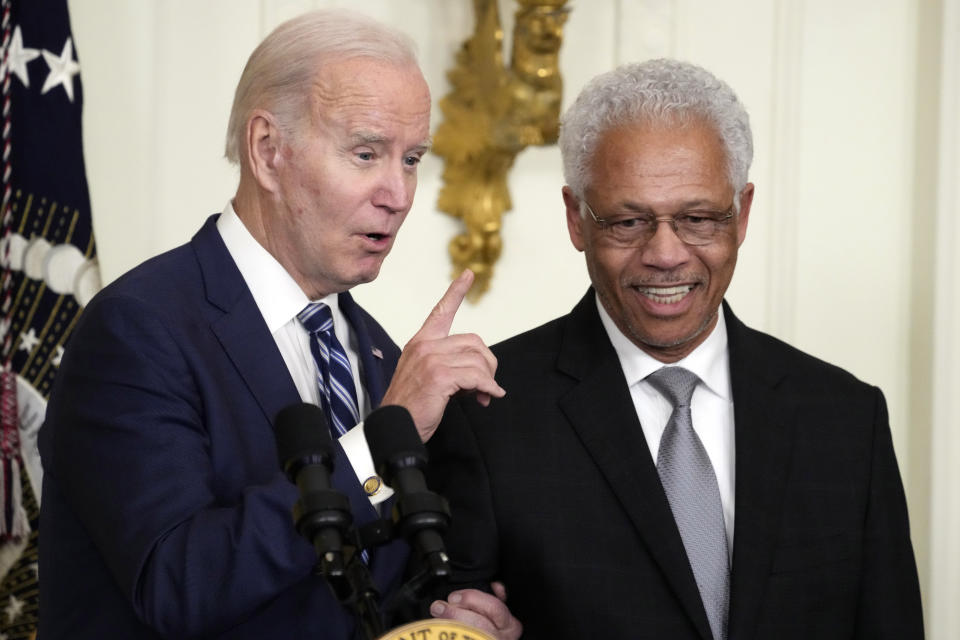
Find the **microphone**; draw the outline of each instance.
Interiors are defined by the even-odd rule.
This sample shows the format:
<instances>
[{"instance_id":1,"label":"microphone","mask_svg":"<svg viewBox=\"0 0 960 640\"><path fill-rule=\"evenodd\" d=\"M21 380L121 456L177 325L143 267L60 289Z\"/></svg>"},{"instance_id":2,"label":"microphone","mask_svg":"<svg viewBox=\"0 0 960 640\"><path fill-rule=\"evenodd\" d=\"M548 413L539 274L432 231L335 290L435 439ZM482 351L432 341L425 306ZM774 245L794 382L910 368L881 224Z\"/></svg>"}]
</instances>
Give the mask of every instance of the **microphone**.
<instances>
[{"instance_id":1,"label":"microphone","mask_svg":"<svg viewBox=\"0 0 960 640\"><path fill-rule=\"evenodd\" d=\"M296 530L314 546L323 574L337 591L344 587L345 567L343 551L343 541L352 522L348 498L331 486L331 475L333 467L334 447L324 413L318 406L307 403L299 403L285 408L278 413L275 420L275 434L280 464L289 480L297 485L301 496L293 507L293 517Z\"/></svg>"},{"instance_id":2,"label":"microphone","mask_svg":"<svg viewBox=\"0 0 960 640\"><path fill-rule=\"evenodd\" d=\"M450 512L446 500L428 489L423 472L428 456L409 411L401 406L389 405L378 408L368 415L364 423L364 430L370 452L378 473L397 494L393 514L394 522L403 537L409 541L423 562L428 575L433 578L449 577L451 571L442 536L450 523Z\"/></svg>"}]
</instances>

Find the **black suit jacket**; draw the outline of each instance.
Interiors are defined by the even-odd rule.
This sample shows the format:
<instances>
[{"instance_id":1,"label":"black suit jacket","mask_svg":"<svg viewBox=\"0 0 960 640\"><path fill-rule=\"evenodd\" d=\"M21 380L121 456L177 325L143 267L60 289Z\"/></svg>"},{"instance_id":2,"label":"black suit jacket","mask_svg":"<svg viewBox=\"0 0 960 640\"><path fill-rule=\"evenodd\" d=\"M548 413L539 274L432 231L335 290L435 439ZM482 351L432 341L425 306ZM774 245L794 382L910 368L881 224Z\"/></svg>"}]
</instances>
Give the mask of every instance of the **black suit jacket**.
<instances>
[{"instance_id":1,"label":"black suit jacket","mask_svg":"<svg viewBox=\"0 0 960 640\"><path fill-rule=\"evenodd\" d=\"M192 637L342 639L352 635L353 619L312 569L316 559L312 546L295 533L290 510L299 493L280 471L272 423L279 410L301 399L251 294L216 229L214 215L189 243L148 261L104 289L88 304L66 350L39 438L45 474L41 512L40 571L40 636L46 639ZM399 350L378 324L344 293L340 305L357 334L364 385L376 407L396 367ZM360 522L378 517L338 445L333 484L349 496L354 518ZM372 573L385 596L399 581L409 550L399 541L372 554Z\"/></svg>"},{"instance_id":2,"label":"black suit jacket","mask_svg":"<svg viewBox=\"0 0 960 640\"><path fill-rule=\"evenodd\" d=\"M508 394L485 409L468 400L452 403L430 446L433 486L451 500L453 519L447 539L459 583L480 586L495 576L506 583L510 608L525 626L525 637L707 640L712 637L695 581L617 358L601 323L591 289L571 314L495 346L499 381ZM725 304L735 416L735 525L729 629L729 640L915 639L923 637L919 590L902 489L881 392L841 370L741 324Z\"/></svg>"}]
</instances>

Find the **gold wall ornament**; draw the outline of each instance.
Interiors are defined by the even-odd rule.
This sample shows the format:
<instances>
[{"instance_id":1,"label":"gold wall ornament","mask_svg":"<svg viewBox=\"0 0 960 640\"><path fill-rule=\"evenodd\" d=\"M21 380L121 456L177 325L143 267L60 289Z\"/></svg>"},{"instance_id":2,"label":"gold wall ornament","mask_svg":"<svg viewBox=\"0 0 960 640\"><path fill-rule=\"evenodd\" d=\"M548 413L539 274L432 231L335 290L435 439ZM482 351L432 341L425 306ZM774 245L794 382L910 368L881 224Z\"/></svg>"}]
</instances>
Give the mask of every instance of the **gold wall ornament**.
<instances>
[{"instance_id":1,"label":"gold wall ornament","mask_svg":"<svg viewBox=\"0 0 960 640\"><path fill-rule=\"evenodd\" d=\"M553 144L557 139L563 83L557 65L563 30L569 11L565 6L567 0L519 0L515 17L510 68L503 67L502 34L497 0L473 0L476 24L473 35L465 41L456 57L456 66L447 72L453 90L438 103L445 118L436 130L433 150L444 159L443 184L438 199L438 209L462 220L466 229L451 240L449 250L454 267L454 277L468 267L477 275L468 296L474 303L489 288L494 265L501 252L501 217L512 206L506 178L517 154L529 145Z\"/></svg>"}]
</instances>

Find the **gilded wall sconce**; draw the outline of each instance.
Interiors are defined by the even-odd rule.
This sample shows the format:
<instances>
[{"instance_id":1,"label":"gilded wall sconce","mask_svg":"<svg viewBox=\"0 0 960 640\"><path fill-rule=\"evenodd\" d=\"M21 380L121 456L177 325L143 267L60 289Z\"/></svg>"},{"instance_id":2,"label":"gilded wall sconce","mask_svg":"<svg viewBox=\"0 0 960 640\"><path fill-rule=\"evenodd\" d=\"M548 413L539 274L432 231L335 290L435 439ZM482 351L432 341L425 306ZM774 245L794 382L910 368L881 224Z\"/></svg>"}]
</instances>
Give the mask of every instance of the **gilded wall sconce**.
<instances>
[{"instance_id":1,"label":"gilded wall sconce","mask_svg":"<svg viewBox=\"0 0 960 640\"><path fill-rule=\"evenodd\" d=\"M501 217L512 206L506 178L517 154L529 145L556 143L563 83L557 66L564 26L569 10L564 6L568 0L518 0L509 69L503 65L503 32L500 22L497 0L472 0L476 22L474 32L463 44L456 57L456 66L447 72L453 90L438 103L445 118L434 134L434 151L445 160L443 183L438 200L438 209L463 221L465 229L450 241L449 250L456 275L468 267L477 275L468 297L475 302L489 288L495 263L501 252Z\"/></svg>"}]
</instances>

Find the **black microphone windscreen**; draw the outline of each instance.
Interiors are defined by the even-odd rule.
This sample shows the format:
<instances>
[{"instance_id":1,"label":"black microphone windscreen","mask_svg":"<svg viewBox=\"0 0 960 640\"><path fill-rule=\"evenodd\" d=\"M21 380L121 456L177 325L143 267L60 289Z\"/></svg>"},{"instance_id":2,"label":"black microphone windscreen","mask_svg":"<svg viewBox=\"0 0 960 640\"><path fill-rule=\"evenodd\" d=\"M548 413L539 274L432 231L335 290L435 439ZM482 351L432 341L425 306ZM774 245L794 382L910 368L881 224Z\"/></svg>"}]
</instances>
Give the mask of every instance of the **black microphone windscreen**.
<instances>
[{"instance_id":1,"label":"black microphone windscreen","mask_svg":"<svg viewBox=\"0 0 960 640\"><path fill-rule=\"evenodd\" d=\"M290 463L319 453L331 458L335 452L328 425L323 410L318 406L307 403L299 403L285 408L278 413L274 422L279 462L282 468L286 469Z\"/></svg>"},{"instance_id":2,"label":"black microphone windscreen","mask_svg":"<svg viewBox=\"0 0 960 640\"><path fill-rule=\"evenodd\" d=\"M426 459L426 450L421 440L412 417L406 408L396 405L387 405L379 408L368 415L364 422L364 432L374 465L379 470L391 458L399 454L411 454L422 459Z\"/></svg>"}]
</instances>

